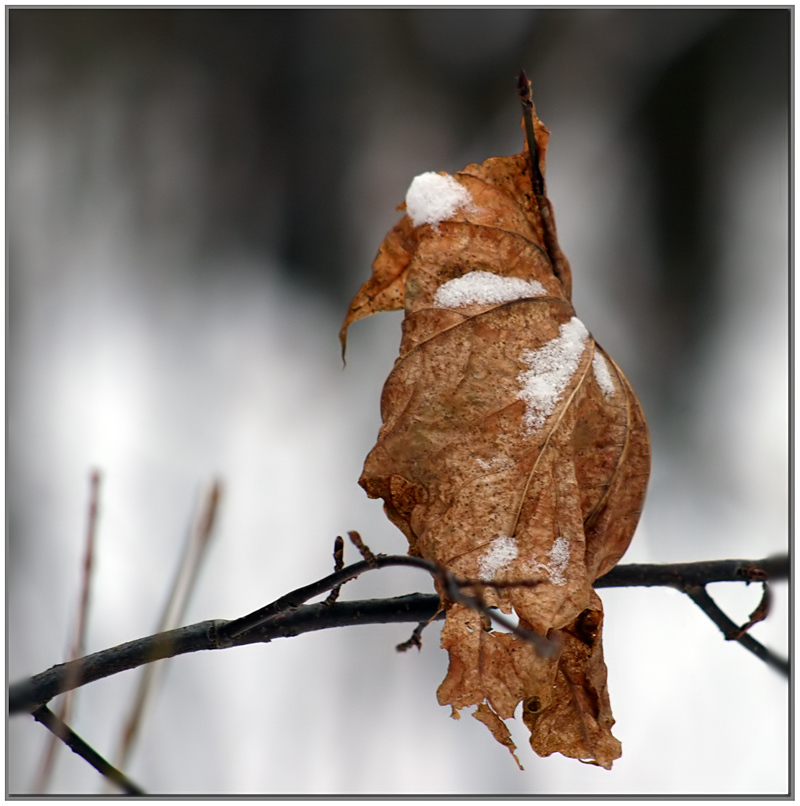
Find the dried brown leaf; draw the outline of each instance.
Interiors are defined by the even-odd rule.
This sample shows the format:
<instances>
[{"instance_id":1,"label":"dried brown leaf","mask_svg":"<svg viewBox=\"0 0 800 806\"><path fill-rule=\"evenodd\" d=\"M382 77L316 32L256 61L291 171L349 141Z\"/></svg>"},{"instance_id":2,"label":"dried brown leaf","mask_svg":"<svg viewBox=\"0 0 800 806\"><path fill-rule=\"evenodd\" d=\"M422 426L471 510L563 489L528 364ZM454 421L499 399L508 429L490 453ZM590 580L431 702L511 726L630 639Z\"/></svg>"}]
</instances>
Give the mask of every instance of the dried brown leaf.
<instances>
[{"instance_id":1,"label":"dried brown leaf","mask_svg":"<svg viewBox=\"0 0 800 806\"><path fill-rule=\"evenodd\" d=\"M408 217L404 216L385 239L373 264L373 275L359 291L351 303L344 323L340 332L340 339L343 357L346 349L346 333L350 324L376 312L402 309L404 302L404 287L405 275L412 251L416 242L413 225Z\"/></svg>"},{"instance_id":2,"label":"dried brown leaf","mask_svg":"<svg viewBox=\"0 0 800 806\"><path fill-rule=\"evenodd\" d=\"M500 717L488 706L484 703L481 703L473 714L473 717L487 726L497 741L501 744L507 747L513 758L520 770L524 769L516 754L516 746L511 737L509 729Z\"/></svg>"},{"instance_id":3,"label":"dried brown leaf","mask_svg":"<svg viewBox=\"0 0 800 806\"><path fill-rule=\"evenodd\" d=\"M639 403L625 376L577 319L571 301L570 267L558 248L549 201L532 186L529 151L468 167L454 177L429 174L425 192L442 191L436 202L455 200L438 218L408 197L407 213L386 239L373 266L373 276L353 300L342 329L342 339L351 322L377 311L405 308L400 355L384 387L381 403L383 424L376 444L366 460L360 483L371 497L383 497L386 514L407 536L410 553L437 562L461 577L491 581L538 580L536 587L484 588L485 604L518 614L522 626L561 641L561 651L547 661L520 637L492 631L479 614L447 600L442 642L450 657L448 674L438 691L439 702L457 710L474 704L497 740L508 745L497 723L512 716L520 701L534 751L542 755L558 752L609 768L621 749L610 730L612 724L601 641L602 605L591 584L617 563L630 542L641 510L649 471L649 437ZM542 175L548 134L534 114L537 154Z\"/></svg>"}]
</instances>

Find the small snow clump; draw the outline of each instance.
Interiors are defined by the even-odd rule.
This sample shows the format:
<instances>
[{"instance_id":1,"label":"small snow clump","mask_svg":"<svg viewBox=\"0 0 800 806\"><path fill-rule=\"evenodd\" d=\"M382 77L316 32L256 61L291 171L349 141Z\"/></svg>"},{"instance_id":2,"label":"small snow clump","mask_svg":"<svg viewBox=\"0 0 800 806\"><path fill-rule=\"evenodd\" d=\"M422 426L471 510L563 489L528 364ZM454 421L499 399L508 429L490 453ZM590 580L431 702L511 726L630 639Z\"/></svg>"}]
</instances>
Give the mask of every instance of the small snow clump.
<instances>
[{"instance_id":1,"label":"small snow clump","mask_svg":"<svg viewBox=\"0 0 800 806\"><path fill-rule=\"evenodd\" d=\"M413 179L406 195L406 211L415 227L427 223L437 230L440 222L453 216L459 208L470 208L474 206L470 192L450 175L428 172L417 176Z\"/></svg>"},{"instance_id":2,"label":"small snow clump","mask_svg":"<svg viewBox=\"0 0 800 806\"><path fill-rule=\"evenodd\" d=\"M595 350L592 363L593 365L594 377L606 400L608 400L615 394L615 386L604 357L596 348Z\"/></svg>"},{"instance_id":3,"label":"small snow clump","mask_svg":"<svg viewBox=\"0 0 800 806\"><path fill-rule=\"evenodd\" d=\"M589 333L581 321L576 317L572 317L570 321L560 326L558 337L537 350L527 350L522 353L521 360L528 365L529 369L519 373L518 378L521 388L517 396L527 404L523 420L529 434L541 428L548 416L552 413L578 367Z\"/></svg>"},{"instance_id":4,"label":"small snow clump","mask_svg":"<svg viewBox=\"0 0 800 806\"><path fill-rule=\"evenodd\" d=\"M480 579L491 581L501 569L510 564L518 555L518 547L515 538L501 535L489 542L486 553L478 559Z\"/></svg>"},{"instance_id":5,"label":"small snow clump","mask_svg":"<svg viewBox=\"0 0 800 806\"><path fill-rule=\"evenodd\" d=\"M562 536L558 536L554 542L553 546L548 555L550 562L546 567L552 583L557 586L564 586L567 582L564 572L565 572L569 562L569 543L567 539Z\"/></svg>"},{"instance_id":6,"label":"small snow clump","mask_svg":"<svg viewBox=\"0 0 800 806\"><path fill-rule=\"evenodd\" d=\"M543 285L535 280L528 281L515 277L503 277L488 271L475 270L444 283L436 292L433 306L441 308L457 308L472 304L499 304L521 299L545 295L546 291Z\"/></svg>"},{"instance_id":7,"label":"small snow clump","mask_svg":"<svg viewBox=\"0 0 800 806\"><path fill-rule=\"evenodd\" d=\"M481 459L483 458L476 457L476 463L483 471L490 471L499 472L508 468L513 464L507 458L499 457L494 457L488 461Z\"/></svg>"}]
</instances>

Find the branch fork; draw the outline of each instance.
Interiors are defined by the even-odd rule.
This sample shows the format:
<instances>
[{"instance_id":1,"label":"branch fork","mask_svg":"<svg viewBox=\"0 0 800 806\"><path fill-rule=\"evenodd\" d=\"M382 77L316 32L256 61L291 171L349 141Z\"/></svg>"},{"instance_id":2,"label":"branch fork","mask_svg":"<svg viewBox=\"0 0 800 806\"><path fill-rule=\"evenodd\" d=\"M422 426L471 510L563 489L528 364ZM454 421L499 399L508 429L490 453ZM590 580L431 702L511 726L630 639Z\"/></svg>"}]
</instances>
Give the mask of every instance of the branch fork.
<instances>
[{"instance_id":1,"label":"branch fork","mask_svg":"<svg viewBox=\"0 0 800 806\"><path fill-rule=\"evenodd\" d=\"M475 609L505 629L534 644L540 653L549 657L558 645L552 640L513 624L503 615L483 604L480 589L535 585L535 581L501 582L461 579L444 568L418 557L371 554L369 558L342 568L341 550L337 541L335 553L336 570L328 576L289 593L253 613L231 621L211 620L142 638L56 666L9 686L8 714L30 713L94 766L108 765L105 773L131 794L141 794L141 789L105 761L47 708L47 703L57 695L102 678L158 660L192 652L226 648L340 626L377 623L414 622L418 624L411 639L397 649L421 646L420 635L425 625L445 615L438 594L413 594L382 600L338 602L327 599L317 604L305 604L312 598L336 589L365 572L398 565L423 569L438 581L447 598ZM767 614L768 594L742 628L731 621L706 592L707 583L723 581L761 582L767 592L766 580L787 579L790 571L788 555L756 561L733 560L665 565L622 565L595 581L594 587L669 586L684 592L709 616L729 640L736 640L785 677L789 675L789 662L771 652L746 631Z\"/></svg>"}]
</instances>

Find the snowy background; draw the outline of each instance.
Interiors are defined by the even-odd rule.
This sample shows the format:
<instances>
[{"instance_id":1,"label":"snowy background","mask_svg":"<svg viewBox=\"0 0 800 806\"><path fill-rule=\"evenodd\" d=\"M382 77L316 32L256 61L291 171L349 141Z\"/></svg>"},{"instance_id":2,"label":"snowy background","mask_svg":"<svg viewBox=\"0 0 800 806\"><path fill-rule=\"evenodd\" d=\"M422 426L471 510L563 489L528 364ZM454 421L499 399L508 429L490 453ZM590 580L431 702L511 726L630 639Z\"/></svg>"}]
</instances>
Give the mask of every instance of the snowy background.
<instances>
[{"instance_id":1,"label":"snowy background","mask_svg":"<svg viewBox=\"0 0 800 806\"><path fill-rule=\"evenodd\" d=\"M330 571L333 537L356 528L375 551L405 553L405 540L355 483L379 428L379 394L399 346L400 314L381 314L351 328L347 368L342 371L337 334L347 303L362 282L413 176L521 150L515 79L521 66L532 76L537 112L552 132L547 177L562 246L572 264L576 313L632 380L650 422L654 459L646 510L626 561L661 562L762 556L787 551L789 11L593 10L71 11L9 10L7 604L8 675L12 681L63 660L77 610L90 469L103 471L89 652L154 631L197 499L212 477L224 481L220 521L185 622L236 617ZM448 663L431 626L421 652L395 653L413 625L357 627L176 659L168 666L128 772L150 793L593 794L786 793L788 785L788 687L786 681L720 632L686 597L668 589L602 590L610 694L624 755L609 772L557 756L541 760L528 748L524 725L512 726L525 773L474 719L452 720L434 696ZM101 753L112 757L137 676L129 672L80 690L72 725ZM47 733L29 717L9 720L7 785L10 793L29 793ZM346 599L433 590L424 574L400 570L370 574L344 589ZM71 752L61 753L51 792L102 792L99 776ZM752 633L778 652L788 653L788 588L778 584L773 614ZM743 622L758 600L759 588L720 584L710 591Z\"/></svg>"}]
</instances>

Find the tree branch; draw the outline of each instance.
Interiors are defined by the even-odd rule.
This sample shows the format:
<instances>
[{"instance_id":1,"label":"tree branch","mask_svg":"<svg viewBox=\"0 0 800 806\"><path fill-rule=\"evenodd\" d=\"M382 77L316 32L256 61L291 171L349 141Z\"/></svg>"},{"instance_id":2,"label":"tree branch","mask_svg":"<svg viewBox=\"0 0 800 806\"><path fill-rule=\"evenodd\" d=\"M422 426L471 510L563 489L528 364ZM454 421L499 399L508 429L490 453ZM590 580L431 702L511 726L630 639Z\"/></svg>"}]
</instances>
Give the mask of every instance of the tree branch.
<instances>
[{"instance_id":1,"label":"tree branch","mask_svg":"<svg viewBox=\"0 0 800 806\"><path fill-rule=\"evenodd\" d=\"M758 581L788 579L789 573L789 555L767 557L761 560L726 560L668 564L632 564L617 566L594 582L594 588L638 586L670 586L682 590L688 585L704 585L714 582L753 582Z\"/></svg>"},{"instance_id":2,"label":"tree branch","mask_svg":"<svg viewBox=\"0 0 800 806\"><path fill-rule=\"evenodd\" d=\"M9 691L9 713L29 712L58 694L115 674L161 659L201 650L216 648L212 636L217 622L208 621L132 641L113 648L94 653L69 663L59 664L42 673L11 685Z\"/></svg>"},{"instance_id":3,"label":"tree branch","mask_svg":"<svg viewBox=\"0 0 800 806\"><path fill-rule=\"evenodd\" d=\"M719 628L727 639L737 641L771 667L772 667L788 678L790 669L788 660L779 657L746 632L742 633L735 623L724 613L714 601L702 585L688 586L682 591L687 594Z\"/></svg>"},{"instance_id":4,"label":"tree branch","mask_svg":"<svg viewBox=\"0 0 800 806\"><path fill-rule=\"evenodd\" d=\"M34 719L44 725L51 733L108 779L117 785L125 792L132 795L146 795L143 790L120 771L108 762L45 705L40 705L31 712Z\"/></svg>"},{"instance_id":5,"label":"tree branch","mask_svg":"<svg viewBox=\"0 0 800 806\"><path fill-rule=\"evenodd\" d=\"M427 571L435 577L439 572L438 567L433 563L417 557L379 555L372 560L355 563L315 582L297 589L254 612L224 625L222 635L233 640L250 630L268 621L275 615L285 610L298 607L310 599L325 592L336 588L370 570L390 566L407 566L419 568Z\"/></svg>"},{"instance_id":6,"label":"tree branch","mask_svg":"<svg viewBox=\"0 0 800 806\"><path fill-rule=\"evenodd\" d=\"M728 640L736 640L771 667L788 678L790 669L788 660L778 656L746 632L753 620L742 628L738 627L719 607L704 587L710 583L728 581L761 582L765 584L767 580L789 579L789 555L769 557L759 561L730 560L724 561L711 561L666 565L632 565L618 566L594 583L594 587L651 586L659 585L673 587L688 595L720 629Z\"/></svg>"},{"instance_id":7,"label":"tree branch","mask_svg":"<svg viewBox=\"0 0 800 806\"><path fill-rule=\"evenodd\" d=\"M304 605L307 600L330 590L372 568L404 565L423 569L437 576L443 572L434 564L415 557L377 555L373 563L359 562L288 594L254 613L233 621L211 620L132 641L50 669L11 685L9 689L9 714L30 712L60 693L156 660L197 651L219 649L261 642L334 627L395 622L423 622L436 616L440 601L436 594L412 594L389 599L325 603ZM775 557L757 561L731 560L665 565L620 565L595 582L595 587L670 586L688 593L713 581L762 581L788 578L789 557ZM778 657L773 663L763 653L775 657L748 635L743 635L740 642L775 668L785 672L789 665ZM451 575L450 587L493 586L493 583L459 580ZM516 583L496 583L495 587L536 584L530 580ZM730 633L737 625L727 621L722 632Z\"/></svg>"}]
</instances>

